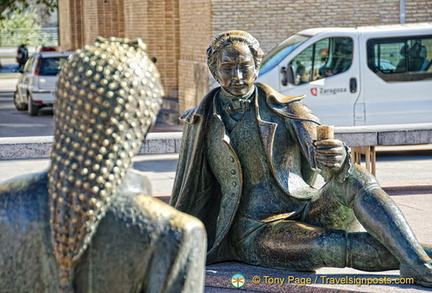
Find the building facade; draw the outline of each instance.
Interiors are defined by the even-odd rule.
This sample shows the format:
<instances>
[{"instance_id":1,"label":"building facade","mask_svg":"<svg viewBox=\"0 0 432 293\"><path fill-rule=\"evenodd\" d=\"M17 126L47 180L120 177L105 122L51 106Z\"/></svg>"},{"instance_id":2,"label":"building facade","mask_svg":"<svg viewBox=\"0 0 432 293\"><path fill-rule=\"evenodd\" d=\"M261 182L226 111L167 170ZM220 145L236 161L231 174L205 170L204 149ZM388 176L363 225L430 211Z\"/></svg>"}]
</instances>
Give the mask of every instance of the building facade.
<instances>
[{"instance_id":1,"label":"building facade","mask_svg":"<svg viewBox=\"0 0 432 293\"><path fill-rule=\"evenodd\" d=\"M166 94L172 97L178 97L178 68L177 64L179 57L179 0L146 0L59 0L58 4L60 39L60 48L76 50L87 44L93 43L97 36L108 37L113 36L131 38L141 38L147 45L149 56L156 58L158 68L161 74Z\"/></svg>"},{"instance_id":2,"label":"building facade","mask_svg":"<svg viewBox=\"0 0 432 293\"><path fill-rule=\"evenodd\" d=\"M97 36L110 37L142 38L148 47L149 55L156 58L167 97L178 98L180 112L195 106L210 87L211 79L206 63L206 50L213 37L223 31L237 29L248 31L257 38L266 52L293 33L307 28L328 26L349 27L400 23L401 15L401 0L350 0L341 2L336 0L270 0L264 1L250 0L95 0L59 0L60 47L67 49L76 49L93 42ZM405 23L432 21L432 0L405 0Z\"/></svg>"}]
</instances>

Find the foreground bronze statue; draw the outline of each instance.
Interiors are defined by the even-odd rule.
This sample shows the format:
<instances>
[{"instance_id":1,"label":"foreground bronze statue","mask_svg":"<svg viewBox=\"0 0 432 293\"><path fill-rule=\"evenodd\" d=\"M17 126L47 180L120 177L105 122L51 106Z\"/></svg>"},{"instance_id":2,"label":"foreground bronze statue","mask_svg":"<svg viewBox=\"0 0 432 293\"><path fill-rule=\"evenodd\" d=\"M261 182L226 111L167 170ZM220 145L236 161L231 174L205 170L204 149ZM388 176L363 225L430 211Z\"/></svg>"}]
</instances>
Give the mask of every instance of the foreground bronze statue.
<instances>
[{"instance_id":1,"label":"foreground bronze statue","mask_svg":"<svg viewBox=\"0 0 432 293\"><path fill-rule=\"evenodd\" d=\"M210 71L221 86L209 92L197 107L186 112L181 117L185 123L182 144L171 204L179 210L197 217L205 224L208 236L207 263L232 260L241 261L249 264L282 269L307 271L326 266L337 267L349 267L369 271L399 269L403 277L414 277L416 282L425 286L432 286L432 264L430 247L419 243L400 210L393 201L380 187L376 179L361 166L351 165L348 149L341 141L334 139L317 140L317 128L321 123L301 101L303 97L283 96L265 84L255 83L263 54L256 39L246 32L230 31L218 35L207 50ZM319 190L312 187L319 170L327 183ZM368 232L356 232L359 221Z\"/></svg>"},{"instance_id":2,"label":"foreground bronze statue","mask_svg":"<svg viewBox=\"0 0 432 293\"><path fill-rule=\"evenodd\" d=\"M204 227L197 219L182 213L149 195L149 181L139 172L132 169L132 158L140 147L159 110L163 93L157 69L148 57L143 42L113 38L107 39L100 38L95 44L77 52L64 66L58 79L55 115L55 135L49 170L11 180L0 185L0 291L15 292L202 292L204 287L204 272L206 239Z\"/></svg>"}]
</instances>

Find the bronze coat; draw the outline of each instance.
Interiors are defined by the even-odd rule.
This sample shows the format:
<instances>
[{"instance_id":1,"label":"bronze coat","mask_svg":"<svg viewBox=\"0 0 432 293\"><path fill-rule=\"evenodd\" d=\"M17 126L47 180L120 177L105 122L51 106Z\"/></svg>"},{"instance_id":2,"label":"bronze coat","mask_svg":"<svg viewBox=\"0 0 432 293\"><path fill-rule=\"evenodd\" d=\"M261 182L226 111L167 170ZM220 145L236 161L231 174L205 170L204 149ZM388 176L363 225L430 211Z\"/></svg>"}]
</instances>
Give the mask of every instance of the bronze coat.
<instances>
[{"instance_id":1,"label":"bronze coat","mask_svg":"<svg viewBox=\"0 0 432 293\"><path fill-rule=\"evenodd\" d=\"M205 156L206 141L205 136L208 132L208 119L213 113L213 100L221 88L216 88L208 93L197 107L187 111L181 116L185 123L182 143L172 195L171 204L179 210L192 215L201 220L206 227L208 236L208 262L237 258L230 251L227 246L226 236L231 227L238 208L242 191L242 176L240 163L231 145L223 127L221 127L220 136L210 138L214 140L220 140L220 148L229 155L223 157L227 159L226 166L232 165L238 171L234 179L239 184L233 184L233 178L227 173L226 180L216 179L208 160ZM277 92L267 85L257 83L258 97L256 114L260 131L260 138L269 161L273 175L281 188L287 195L308 200L313 195L305 193L297 193L288 183L291 162L282 159L283 153L276 146L284 145L275 134L277 128L284 126L262 119L260 114L267 110L266 115L279 115L283 118L286 128L299 144L302 154L301 162L302 172L301 185L313 184L316 177L313 142L316 138L316 127L320 122L301 101L305 96L285 96Z\"/></svg>"}]
</instances>

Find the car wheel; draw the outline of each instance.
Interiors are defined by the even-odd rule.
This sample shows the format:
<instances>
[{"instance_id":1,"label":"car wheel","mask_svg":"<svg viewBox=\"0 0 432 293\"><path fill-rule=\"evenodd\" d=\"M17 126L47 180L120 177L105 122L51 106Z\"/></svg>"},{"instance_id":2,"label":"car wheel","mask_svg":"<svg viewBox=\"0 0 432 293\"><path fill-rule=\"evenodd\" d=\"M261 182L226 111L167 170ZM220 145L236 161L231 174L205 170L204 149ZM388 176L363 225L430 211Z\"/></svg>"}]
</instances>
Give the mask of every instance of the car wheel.
<instances>
[{"instance_id":1,"label":"car wheel","mask_svg":"<svg viewBox=\"0 0 432 293\"><path fill-rule=\"evenodd\" d=\"M13 101L14 99L14 104L16 109L19 111L26 111L27 109L27 104L23 103L20 103L18 100L19 95L18 91L15 91Z\"/></svg>"},{"instance_id":2,"label":"car wheel","mask_svg":"<svg viewBox=\"0 0 432 293\"><path fill-rule=\"evenodd\" d=\"M29 94L28 103L28 112L29 116L34 116L38 115L39 110L38 106L34 104L32 99L30 95Z\"/></svg>"}]
</instances>

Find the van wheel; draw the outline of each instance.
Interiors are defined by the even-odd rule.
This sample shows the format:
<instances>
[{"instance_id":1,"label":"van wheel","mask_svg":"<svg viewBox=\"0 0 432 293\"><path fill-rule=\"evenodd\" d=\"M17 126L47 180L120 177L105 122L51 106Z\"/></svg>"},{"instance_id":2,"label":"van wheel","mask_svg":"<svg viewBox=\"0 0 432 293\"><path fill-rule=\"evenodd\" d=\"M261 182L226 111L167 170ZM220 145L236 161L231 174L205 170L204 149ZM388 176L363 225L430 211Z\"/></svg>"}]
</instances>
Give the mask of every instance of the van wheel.
<instances>
[{"instance_id":1,"label":"van wheel","mask_svg":"<svg viewBox=\"0 0 432 293\"><path fill-rule=\"evenodd\" d=\"M30 95L29 94L28 103L28 115L30 116L34 116L38 115L39 109L37 105L35 105Z\"/></svg>"},{"instance_id":2,"label":"van wheel","mask_svg":"<svg viewBox=\"0 0 432 293\"><path fill-rule=\"evenodd\" d=\"M23 103L20 103L18 100L19 95L18 91L15 91L13 101L14 99L14 104L16 109L19 111L26 111L28 107L27 108L27 104Z\"/></svg>"}]
</instances>

